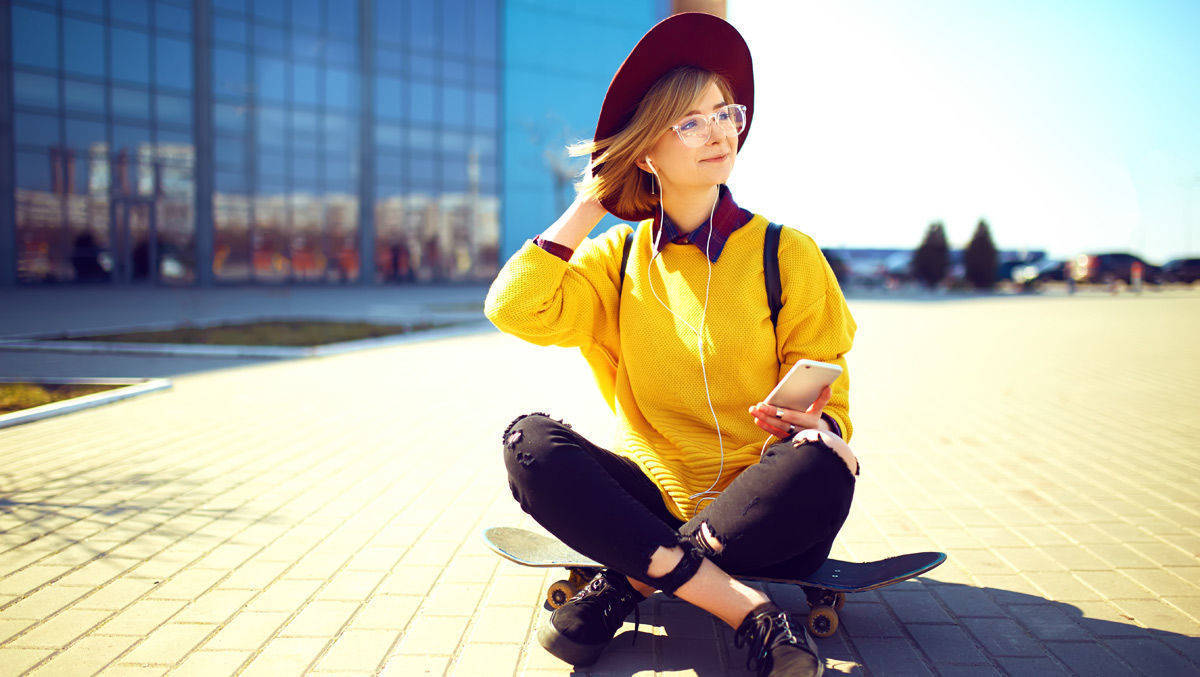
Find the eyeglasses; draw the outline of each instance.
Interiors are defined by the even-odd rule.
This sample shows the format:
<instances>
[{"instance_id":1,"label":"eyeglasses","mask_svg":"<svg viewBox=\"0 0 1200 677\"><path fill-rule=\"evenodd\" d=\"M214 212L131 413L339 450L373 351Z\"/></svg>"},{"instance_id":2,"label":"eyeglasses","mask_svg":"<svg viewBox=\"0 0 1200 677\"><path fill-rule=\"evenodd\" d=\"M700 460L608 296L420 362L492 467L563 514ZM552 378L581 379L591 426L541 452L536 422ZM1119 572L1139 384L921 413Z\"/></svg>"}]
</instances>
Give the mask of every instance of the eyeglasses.
<instances>
[{"instance_id":1,"label":"eyeglasses","mask_svg":"<svg viewBox=\"0 0 1200 677\"><path fill-rule=\"evenodd\" d=\"M738 135L746 127L746 106L738 104L730 104L708 115L699 114L691 115L678 124L670 127L687 147L700 147L709 141L714 127L718 128L726 134Z\"/></svg>"}]
</instances>

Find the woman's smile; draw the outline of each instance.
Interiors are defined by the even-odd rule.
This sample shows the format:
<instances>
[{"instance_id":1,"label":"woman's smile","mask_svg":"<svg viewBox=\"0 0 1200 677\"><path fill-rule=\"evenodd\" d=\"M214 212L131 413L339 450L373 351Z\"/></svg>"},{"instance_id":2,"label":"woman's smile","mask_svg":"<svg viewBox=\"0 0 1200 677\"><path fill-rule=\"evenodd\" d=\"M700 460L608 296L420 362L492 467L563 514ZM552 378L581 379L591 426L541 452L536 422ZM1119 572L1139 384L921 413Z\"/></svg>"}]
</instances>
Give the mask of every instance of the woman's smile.
<instances>
[{"instance_id":1,"label":"woman's smile","mask_svg":"<svg viewBox=\"0 0 1200 677\"><path fill-rule=\"evenodd\" d=\"M719 163L723 162L728 159L729 153L727 152L722 155L717 157L704 159L699 162L706 163Z\"/></svg>"}]
</instances>

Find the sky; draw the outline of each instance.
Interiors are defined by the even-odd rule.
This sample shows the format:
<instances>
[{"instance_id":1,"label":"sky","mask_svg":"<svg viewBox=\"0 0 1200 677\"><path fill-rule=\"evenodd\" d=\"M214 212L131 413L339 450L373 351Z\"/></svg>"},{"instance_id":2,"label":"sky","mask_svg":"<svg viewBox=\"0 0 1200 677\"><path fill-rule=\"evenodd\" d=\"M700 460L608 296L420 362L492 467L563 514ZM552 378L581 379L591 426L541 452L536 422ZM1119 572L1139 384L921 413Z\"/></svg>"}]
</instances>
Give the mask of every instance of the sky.
<instances>
[{"instance_id":1,"label":"sky","mask_svg":"<svg viewBox=\"0 0 1200 677\"><path fill-rule=\"evenodd\" d=\"M747 39L754 63L755 95L753 124L729 183L740 205L810 234L823 247L916 247L931 221L943 221L951 247L964 248L982 218L999 249L1039 249L1056 258L1106 251L1130 251L1156 264L1200 251L1200 0L1063 1L897 0L780 1L728 0L726 17Z\"/></svg>"}]
</instances>

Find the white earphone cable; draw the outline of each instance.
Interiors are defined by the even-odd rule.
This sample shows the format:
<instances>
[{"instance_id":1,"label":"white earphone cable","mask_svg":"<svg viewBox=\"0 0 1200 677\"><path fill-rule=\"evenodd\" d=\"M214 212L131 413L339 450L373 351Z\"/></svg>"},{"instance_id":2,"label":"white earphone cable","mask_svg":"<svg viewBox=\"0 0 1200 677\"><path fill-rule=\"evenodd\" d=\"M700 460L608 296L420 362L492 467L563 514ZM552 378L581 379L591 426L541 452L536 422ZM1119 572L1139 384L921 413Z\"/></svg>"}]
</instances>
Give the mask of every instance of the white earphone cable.
<instances>
[{"instance_id":1,"label":"white earphone cable","mask_svg":"<svg viewBox=\"0 0 1200 677\"><path fill-rule=\"evenodd\" d=\"M647 280L653 295L665 309L695 332L697 336L697 343L705 388L706 398L716 426L720 452L720 462L718 474L708 490L691 495L690 500L700 496L708 496L702 500L713 500L721 492L713 490L723 473L724 456L723 443L719 420L712 403L705 367L702 329L705 322L711 284L712 264L709 255L709 248L713 227L713 218L720 193L718 187L718 196L710 210L709 227L705 250L705 258L708 265L708 279L706 285L706 292L700 325L701 329L696 328L669 308L657 294L654 288L650 272L654 259L659 253L658 244L661 240L665 224L665 213L663 209L662 182L657 180L659 190L660 216L660 227L654 241L654 251L647 268ZM657 179L657 173L653 172Z\"/></svg>"}]
</instances>

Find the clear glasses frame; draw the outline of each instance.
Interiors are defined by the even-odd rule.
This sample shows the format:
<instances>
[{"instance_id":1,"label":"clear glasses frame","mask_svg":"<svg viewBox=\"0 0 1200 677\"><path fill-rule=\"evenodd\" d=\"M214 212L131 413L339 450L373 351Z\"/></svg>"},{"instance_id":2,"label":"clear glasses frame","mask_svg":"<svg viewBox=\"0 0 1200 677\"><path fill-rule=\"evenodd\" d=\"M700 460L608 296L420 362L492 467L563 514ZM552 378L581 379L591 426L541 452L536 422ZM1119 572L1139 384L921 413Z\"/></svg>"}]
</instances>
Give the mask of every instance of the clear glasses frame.
<instances>
[{"instance_id":1,"label":"clear glasses frame","mask_svg":"<svg viewBox=\"0 0 1200 677\"><path fill-rule=\"evenodd\" d=\"M746 106L739 104L730 104L708 115L696 114L689 116L679 123L670 127L674 131L685 146L692 147L701 147L710 140L713 128L719 128L727 134L738 135L745 128L746 120Z\"/></svg>"}]
</instances>

